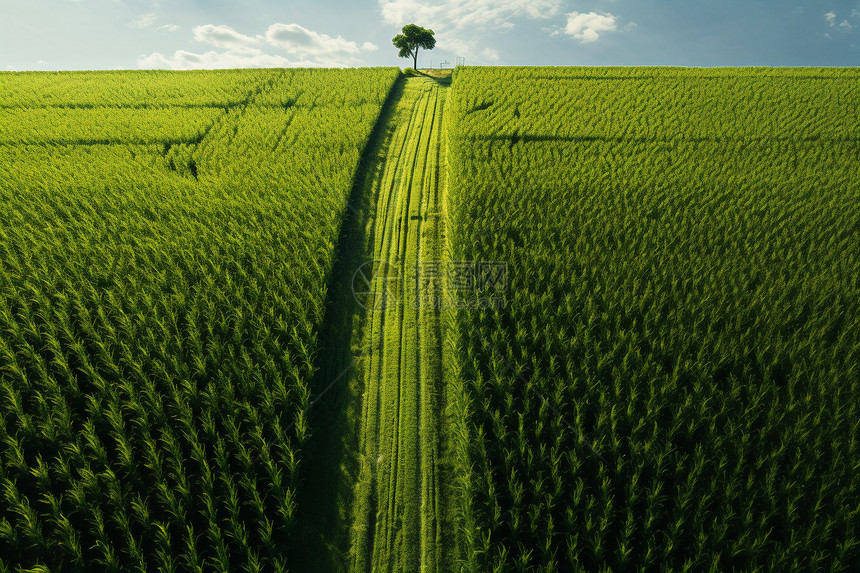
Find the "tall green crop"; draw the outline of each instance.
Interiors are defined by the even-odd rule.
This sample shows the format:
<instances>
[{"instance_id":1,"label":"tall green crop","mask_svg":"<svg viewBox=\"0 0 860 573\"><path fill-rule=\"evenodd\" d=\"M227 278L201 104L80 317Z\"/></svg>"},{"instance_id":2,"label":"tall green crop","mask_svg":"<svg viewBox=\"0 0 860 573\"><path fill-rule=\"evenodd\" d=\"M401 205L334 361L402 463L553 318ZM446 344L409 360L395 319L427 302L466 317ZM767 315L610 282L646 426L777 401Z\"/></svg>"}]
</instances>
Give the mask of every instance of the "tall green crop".
<instances>
[{"instance_id":1,"label":"tall green crop","mask_svg":"<svg viewBox=\"0 0 860 573\"><path fill-rule=\"evenodd\" d=\"M459 311L455 336L460 367L458 409L466 422L457 429L461 472L461 553L469 571L674 570L851 570L859 563L860 491L858 442L860 391L860 179L858 175L857 73L852 70L748 70L469 68L456 71L453 88L451 238L455 260L502 261L508 263L509 287L503 308Z\"/></svg>"},{"instance_id":2,"label":"tall green crop","mask_svg":"<svg viewBox=\"0 0 860 573\"><path fill-rule=\"evenodd\" d=\"M199 73L0 74L0 83L10 96L0 111L0 442L0 569L211 571L286 570L304 444L309 432L306 412L336 242L359 157L398 70L362 70L362 72L277 70ZM302 101L281 101L280 93L302 93Z\"/></svg>"}]
</instances>

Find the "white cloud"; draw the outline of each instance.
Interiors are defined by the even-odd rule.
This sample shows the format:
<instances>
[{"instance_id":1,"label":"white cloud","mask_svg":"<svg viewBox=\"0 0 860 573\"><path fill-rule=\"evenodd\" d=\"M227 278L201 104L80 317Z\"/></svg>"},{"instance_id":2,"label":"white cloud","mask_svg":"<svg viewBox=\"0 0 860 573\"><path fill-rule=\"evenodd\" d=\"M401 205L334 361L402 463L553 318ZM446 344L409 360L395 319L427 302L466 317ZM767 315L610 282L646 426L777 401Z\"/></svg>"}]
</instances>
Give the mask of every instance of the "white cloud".
<instances>
[{"instance_id":1,"label":"white cloud","mask_svg":"<svg viewBox=\"0 0 860 573\"><path fill-rule=\"evenodd\" d=\"M378 50L377 46L369 42L360 44L340 37L333 37L313 31L296 24L285 24L277 23L270 26L264 34L253 36L245 35L226 25L203 25L193 28L193 36L196 41L219 48L201 53L178 49L173 55L166 55L158 52L140 57L137 63L140 68L193 69L245 68L252 67L291 67L348 66L364 64L361 54ZM287 55L266 53L278 49L286 51ZM168 31L176 31L171 28L164 28Z\"/></svg>"},{"instance_id":2,"label":"white cloud","mask_svg":"<svg viewBox=\"0 0 860 573\"><path fill-rule=\"evenodd\" d=\"M203 43L207 43L219 48L232 49L245 48L259 44L260 39L241 34L229 26L221 25L209 25L196 26L193 30L193 35L195 40Z\"/></svg>"},{"instance_id":3,"label":"white cloud","mask_svg":"<svg viewBox=\"0 0 860 573\"><path fill-rule=\"evenodd\" d=\"M617 30L617 18L609 13L602 13L592 12L586 13L572 12L567 15L568 20L564 32L581 41L581 43L590 43L598 40L600 36L599 32L609 32Z\"/></svg>"},{"instance_id":4,"label":"white cloud","mask_svg":"<svg viewBox=\"0 0 860 573\"><path fill-rule=\"evenodd\" d=\"M361 47L354 41L347 41L341 35L335 38L327 35L312 31L297 24L272 24L265 33L265 39L271 45L284 49L290 54L303 59L311 59L323 64L334 65L350 65L362 62L357 56L363 51L374 51L378 47L366 41Z\"/></svg>"},{"instance_id":5,"label":"white cloud","mask_svg":"<svg viewBox=\"0 0 860 573\"><path fill-rule=\"evenodd\" d=\"M379 0L382 16L386 23L401 26L411 22L421 22L422 26L454 27L462 29L477 26L512 27L512 19L524 17L535 19L552 17L560 11L562 0Z\"/></svg>"},{"instance_id":6,"label":"white cloud","mask_svg":"<svg viewBox=\"0 0 860 573\"><path fill-rule=\"evenodd\" d=\"M182 50L178 50L171 56L155 53L138 59L138 67L144 69L170 69L177 70L200 69L219 69L265 67L287 67L307 64L300 62L292 62L282 56L265 54L258 50L254 53L249 52L239 53L230 51L224 52L211 51L200 54Z\"/></svg>"},{"instance_id":7,"label":"white cloud","mask_svg":"<svg viewBox=\"0 0 860 573\"><path fill-rule=\"evenodd\" d=\"M7 71L17 71L17 70L16 66L12 65L7 65L6 68Z\"/></svg>"},{"instance_id":8,"label":"white cloud","mask_svg":"<svg viewBox=\"0 0 860 573\"><path fill-rule=\"evenodd\" d=\"M144 14L138 17L132 24L133 27L140 29L145 29L150 27L158 20L159 16L158 12L149 12L151 13Z\"/></svg>"},{"instance_id":9,"label":"white cloud","mask_svg":"<svg viewBox=\"0 0 860 573\"><path fill-rule=\"evenodd\" d=\"M141 15L131 23L131 26L138 29L146 29L152 27L157 22L161 15L161 6L159 2L153 2L150 7L150 12Z\"/></svg>"},{"instance_id":10,"label":"white cloud","mask_svg":"<svg viewBox=\"0 0 860 573\"><path fill-rule=\"evenodd\" d=\"M499 56L498 51L490 48L486 48L482 50L481 55L486 59L492 61L499 61Z\"/></svg>"},{"instance_id":11,"label":"white cloud","mask_svg":"<svg viewBox=\"0 0 860 573\"><path fill-rule=\"evenodd\" d=\"M181 29L181 27L177 25L170 24L167 24L157 27L155 31L162 31L166 32L171 33L175 32Z\"/></svg>"},{"instance_id":12,"label":"white cloud","mask_svg":"<svg viewBox=\"0 0 860 573\"><path fill-rule=\"evenodd\" d=\"M468 57L478 63L498 60L498 51L486 47L486 32L490 30L509 30L515 27L518 19L547 19L560 13L563 0L379 0L380 11L385 23L399 27L414 22L434 30L439 48L458 55Z\"/></svg>"},{"instance_id":13,"label":"white cloud","mask_svg":"<svg viewBox=\"0 0 860 573\"><path fill-rule=\"evenodd\" d=\"M837 23L837 14L832 11L824 14L825 20L830 27L836 29L841 32L851 32L856 26L852 25L846 18ZM853 10L851 16L853 17L858 14L856 10Z\"/></svg>"}]
</instances>

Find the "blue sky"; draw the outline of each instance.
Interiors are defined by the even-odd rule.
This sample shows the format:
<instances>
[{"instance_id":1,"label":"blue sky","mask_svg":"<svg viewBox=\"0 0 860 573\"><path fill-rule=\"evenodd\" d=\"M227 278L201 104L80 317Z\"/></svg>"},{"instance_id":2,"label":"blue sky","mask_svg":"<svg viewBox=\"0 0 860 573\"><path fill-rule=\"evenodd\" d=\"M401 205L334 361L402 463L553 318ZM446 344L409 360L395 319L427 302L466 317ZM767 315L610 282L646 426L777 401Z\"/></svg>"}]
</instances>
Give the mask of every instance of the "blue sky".
<instances>
[{"instance_id":1,"label":"blue sky","mask_svg":"<svg viewBox=\"0 0 860 573\"><path fill-rule=\"evenodd\" d=\"M857 66L860 62L860 0L771 1L765 0L321 0L300 2L289 0L162 0L158 2L131 0L0 0L0 70L37 70L169 68L408 65L407 60L398 59L390 40L404 24L412 22L435 29L438 49L421 55L418 66L434 66L462 55L472 65L660 65L717 66L771 65Z\"/></svg>"}]
</instances>

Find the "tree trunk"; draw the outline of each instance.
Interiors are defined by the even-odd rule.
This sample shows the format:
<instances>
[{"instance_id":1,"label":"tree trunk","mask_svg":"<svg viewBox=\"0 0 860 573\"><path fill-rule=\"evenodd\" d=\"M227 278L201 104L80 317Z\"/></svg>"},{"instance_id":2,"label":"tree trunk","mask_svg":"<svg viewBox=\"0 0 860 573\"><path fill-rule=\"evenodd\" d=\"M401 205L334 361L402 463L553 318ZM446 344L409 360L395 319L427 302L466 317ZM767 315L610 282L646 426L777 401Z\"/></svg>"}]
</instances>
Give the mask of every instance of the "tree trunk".
<instances>
[{"instance_id":1,"label":"tree trunk","mask_svg":"<svg viewBox=\"0 0 860 573\"><path fill-rule=\"evenodd\" d=\"M415 48L413 54L414 61L413 66L416 71L417 71L417 62L418 52L418 48Z\"/></svg>"}]
</instances>

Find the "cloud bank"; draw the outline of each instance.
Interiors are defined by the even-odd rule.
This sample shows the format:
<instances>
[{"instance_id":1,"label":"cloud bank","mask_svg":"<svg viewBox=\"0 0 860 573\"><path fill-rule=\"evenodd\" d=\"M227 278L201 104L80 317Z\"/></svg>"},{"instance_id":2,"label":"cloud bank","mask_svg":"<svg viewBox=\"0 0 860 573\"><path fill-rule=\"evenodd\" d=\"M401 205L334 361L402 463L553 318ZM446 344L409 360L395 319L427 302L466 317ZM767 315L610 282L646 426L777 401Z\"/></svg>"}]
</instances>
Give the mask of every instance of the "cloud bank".
<instances>
[{"instance_id":1,"label":"cloud bank","mask_svg":"<svg viewBox=\"0 0 860 573\"><path fill-rule=\"evenodd\" d=\"M218 49L200 53L179 49L171 57L157 52L137 59L139 68L175 69L205 69L263 67L342 67L363 65L362 55L379 49L373 44L367 41L360 45L356 42L347 40L340 36L334 37L307 29L298 24L274 23L262 34L251 36L241 33L229 26L208 24L195 27L192 32L194 40ZM270 53L278 49L283 53Z\"/></svg>"},{"instance_id":2,"label":"cloud bank","mask_svg":"<svg viewBox=\"0 0 860 573\"><path fill-rule=\"evenodd\" d=\"M355 41L348 41L340 36L336 38L309 30L297 24L273 24L265 34L265 39L269 44L283 49L293 56L303 60L313 60L325 65L329 65L361 63L360 53L374 51L378 48L372 43L366 42L359 46Z\"/></svg>"}]
</instances>

